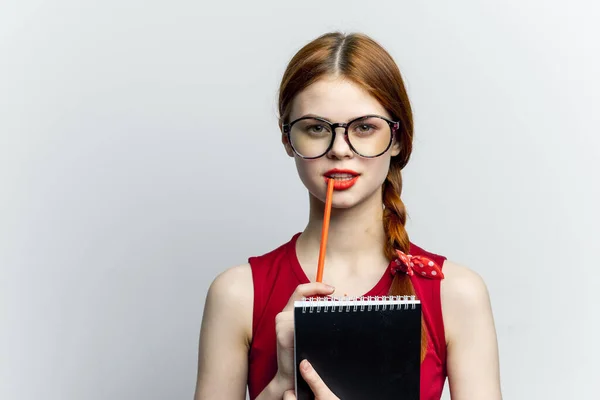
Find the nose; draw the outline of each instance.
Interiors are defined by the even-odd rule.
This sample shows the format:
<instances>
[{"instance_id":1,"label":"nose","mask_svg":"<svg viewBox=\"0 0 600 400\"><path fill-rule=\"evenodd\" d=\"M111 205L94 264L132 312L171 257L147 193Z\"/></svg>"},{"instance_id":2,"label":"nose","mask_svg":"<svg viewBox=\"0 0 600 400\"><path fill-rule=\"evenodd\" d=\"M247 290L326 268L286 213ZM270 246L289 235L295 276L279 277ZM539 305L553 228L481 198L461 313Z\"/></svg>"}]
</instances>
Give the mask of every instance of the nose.
<instances>
[{"instance_id":1,"label":"nose","mask_svg":"<svg viewBox=\"0 0 600 400\"><path fill-rule=\"evenodd\" d=\"M327 156L329 158L335 158L339 159L348 158L352 158L354 155L347 138L343 127L337 127L333 129L336 133L335 138L330 150L328 151Z\"/></svg>"}]
</instances>

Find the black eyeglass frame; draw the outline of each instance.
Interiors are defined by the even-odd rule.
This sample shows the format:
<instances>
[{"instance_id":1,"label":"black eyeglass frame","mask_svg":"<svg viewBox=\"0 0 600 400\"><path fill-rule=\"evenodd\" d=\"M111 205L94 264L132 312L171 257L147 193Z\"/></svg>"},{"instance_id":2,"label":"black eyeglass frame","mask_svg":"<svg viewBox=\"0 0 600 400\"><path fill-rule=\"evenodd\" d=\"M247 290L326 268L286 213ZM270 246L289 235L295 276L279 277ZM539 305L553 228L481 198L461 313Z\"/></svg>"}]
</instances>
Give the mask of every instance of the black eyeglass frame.
<instances>
[{"instance_id":1,"label":"black eyeglass frame","mask_svg":"<svg viewBox=\"0 0 600 400\"><path fill-rule=\"evenodd\" d=\"M335 141L336 133L336 128L343 127L346 142L354 153L365 158L375 158L380 156L386 152L391 146L394 137L400 126L400 121L394 121L382 116L374 114L370 114L356 118L346 123L332 123L325 119L318 117L313 117L309 116L301 117L289 123L282 125L283 133L287 135L288 142L296 154L303 159L317 159L328 153L331 149ZM386 148L379 154L372 156L366 156L358 152L354 147L348 137L348 129L351 124L363 119L372 118L372 117L379 118L387 122L390 127L390 139ZM330 127L332 134L330 143L326 150L321 154L317 156L311 157L304 156L296 150L291 140L291 131L294 124L298 122L307 119L317 120L322 122Z\"/></svg>"}]
</instances>

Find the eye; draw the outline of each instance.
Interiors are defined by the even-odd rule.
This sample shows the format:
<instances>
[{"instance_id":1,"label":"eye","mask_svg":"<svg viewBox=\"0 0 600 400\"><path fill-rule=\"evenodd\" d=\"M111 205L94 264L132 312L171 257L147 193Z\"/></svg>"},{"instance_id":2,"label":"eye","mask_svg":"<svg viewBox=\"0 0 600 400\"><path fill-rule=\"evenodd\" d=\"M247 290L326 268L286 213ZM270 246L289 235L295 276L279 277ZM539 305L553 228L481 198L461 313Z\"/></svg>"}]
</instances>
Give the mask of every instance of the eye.
<instances>
[{"instance_id":1,"label":"eye","mask_svg":"<svg viewBox=\"0 0 600 400\"><path fill-rule=\"evenodd\" d=\"M313 133L321 133L325 131L326 129L324 125L311 125L307 127L307 131Z\"/></svg>"},{"instance_id":2,"label":"eye","mask_svg":"<svg viewBox=\"0 0 600 400\"><path fill-rule=\"evenodd\" d=\"M359 124L361 125L357 125L355 130L359 133L363 134L367 133L371 133L372 131L376 129L376 127L372 125L368 124Z\"/></svg>"}]
</instances>

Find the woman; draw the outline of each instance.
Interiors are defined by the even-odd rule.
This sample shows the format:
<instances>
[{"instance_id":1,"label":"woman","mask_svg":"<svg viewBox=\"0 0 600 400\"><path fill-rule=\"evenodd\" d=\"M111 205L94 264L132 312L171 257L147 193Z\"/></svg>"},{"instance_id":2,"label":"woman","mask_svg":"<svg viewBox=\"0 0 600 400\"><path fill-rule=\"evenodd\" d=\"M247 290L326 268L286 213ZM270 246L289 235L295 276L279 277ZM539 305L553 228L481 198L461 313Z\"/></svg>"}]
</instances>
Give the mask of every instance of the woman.
<instances>
[{"instance_id":1,"label":"woman","mask_svg":"<svg viewBox=\"0 0 600 400\"><path fill-rule=\"evenodd\" d=\"M486 286L477 274L438 255L430 253L411 243L405 230L406 212L400 197L402 185L401 171L408 161L412 150L413 126L411 108L399 70L390 55L376 42L362 34L328 33L314 40L299 51L290 62L281 82L279 104L281 137L285 150L295 161L299 177L309 192L310 212L306 228L281 246L266 254L250 258L247 264L232 267L217 277L208 291L200 336L199 361L196 399L244 399L247 385L251 399L294 399L293 332L292 302L305 296L338 294L351 296L372 295L417 295L423 306L423 331L421 377L421 399L439 399L447 376L452 399L501 399L496 333ZM327 179L335 179L335 184L323 283L315 282ZM427 256L436 266L424 277L409 268L398 270L395 266L402 255ZM337 399L307 362L302 362L301 372L319 400Z\"/></svg>"}]
</instances>

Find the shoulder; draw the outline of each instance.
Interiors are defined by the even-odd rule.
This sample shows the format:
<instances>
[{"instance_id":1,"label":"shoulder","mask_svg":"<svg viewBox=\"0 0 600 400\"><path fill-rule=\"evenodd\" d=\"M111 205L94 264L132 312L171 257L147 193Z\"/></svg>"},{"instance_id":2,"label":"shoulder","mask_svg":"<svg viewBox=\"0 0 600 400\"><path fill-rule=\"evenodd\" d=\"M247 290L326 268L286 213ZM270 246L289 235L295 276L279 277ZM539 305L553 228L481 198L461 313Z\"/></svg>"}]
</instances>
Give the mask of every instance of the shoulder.
<instances>
[{"instance_id":1,"label":"shoulder","mask_svg":"<svg viewBox=\"0 0 600 400\"><path fill-rule=\"evenodd\" d=\"M205 309L205 313L209 314L207 318L213 316L216 318L225 318L240 326L237 326L249 334L251 330L253 303L253 282L250 264L246 263L231 267L222 272L215 277L210 286L206 298Z\"/></svg>"},{"instance_id":2,"label":"shoulder","mask_svg":"<svg viewBox=\"0 0 600 400\"><path fill-rule=\"evenodd\" d=\"M465 266L449 260L444 260L443 269L445 278L442 282L442 294L448 299L453 301L464 302L469 305L474 301L480 300L488 296L486 284L480 275L471 269Z\"/></svg>"},{"instance_id":3,"label":"shoulder","mask_svg":"<svg viewBox=\"0 0 600 400\"><path fill-rule=\"evenodd\" d=\"M286 252L290 245L293 244L299 234L296 234L291 240L263 254L249 257L247 263L242 264L230 267L216 276L210 286L207 295L207 302L216 303L220 308L224 308L250 310L251 315L255 298L255 291L260 292L261 286L265 284L266 277L277 267L279 258L286 256Z\"/></svg>"},{"instance_id":4,"label":"shoulder","mask_svg":"<svg viewBox=\"0 0 600 400\"><path fill-rule=\"evenodd\" d=\"M447 351L446 364L452 398L472 398L501 399L498 346L494 320L487 287L481 276L469 268L446 260L444 267L445 278L442 282L441 289L442 311L444 322Z\"/></svg>"},{"instance_id":5,"label":"shoulder","mask_svg":"<svg viewBox=\"0 0 600 400\"><path fill-rule=\"evenodd\" d=\"M442 310L446 332L446 338L449 342L464 326L468 319L478 318L479 317L484 319L491 316L491 311L489 293L486 284L481 276L471 269L463 265L447 260L443 264L444 278L441 283L441 296Z\"/></svg>"},{"instance_id":6,"label":"shoulder","mask_svg":"<svg viewBox=\"0 0 600 400\"><path fill-rule=\"evenodd\" d=\"M227 269L216 276L210 285L207 296L207 300L217 301L222 304L231 306L234 305L244 304L252 300L253 294L252 275L251 268L249 263L244 263Z\"/></svg>"},{"instance_id":7,"label":"shoulder","mask_svg":"<svg viewBox=\"0 0 600 400\"><path fill-rule=\"evenodd\" d=\"M227 269L218 275L211 283L206 297L199 338L198 359L198 367L195 398L215 398L217 392L224 398L243 398L246 386L248 353L251 341L250 333L251 329L252 289L249 265L239 265Z\"/></svg>"}]
</instances>

